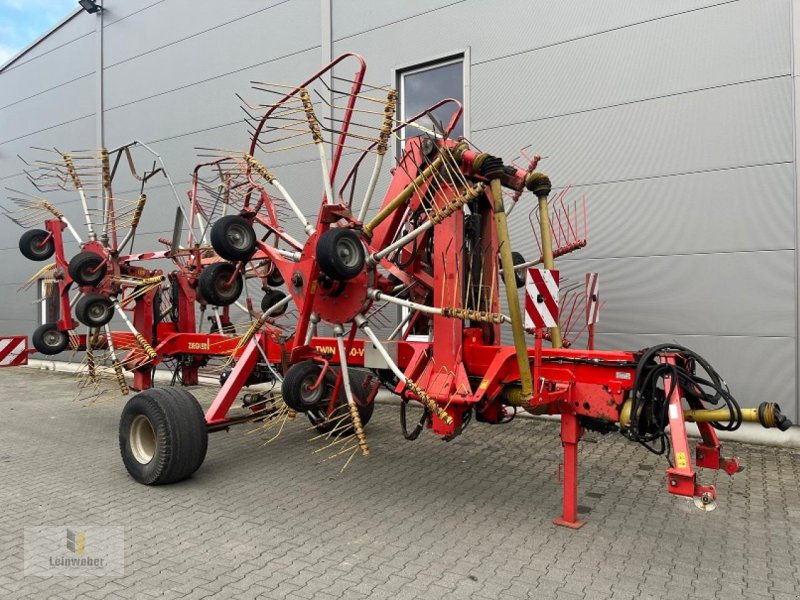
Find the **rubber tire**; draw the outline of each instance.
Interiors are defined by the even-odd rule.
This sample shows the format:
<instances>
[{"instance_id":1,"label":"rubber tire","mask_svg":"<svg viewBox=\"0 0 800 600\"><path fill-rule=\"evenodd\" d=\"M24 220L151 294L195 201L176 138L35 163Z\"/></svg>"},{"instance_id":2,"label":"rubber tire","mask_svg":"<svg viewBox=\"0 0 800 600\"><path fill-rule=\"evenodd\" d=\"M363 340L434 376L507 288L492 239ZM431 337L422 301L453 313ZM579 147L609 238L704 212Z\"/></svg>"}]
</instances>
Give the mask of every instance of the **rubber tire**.
<instances>
[{"instance_id":1,"label":"rubber tire","mask_svg":"<svg viewBox=\"0 0 800 600\"><path fill-rule=\"evenodd\" d=\"M89 327L101 327L111 321L114 315L114 305L110 300L101 294L93 293L84 296L78 301L75 307L75 316L80 322ZM90 316L90 310L93 304L99 302L101 302L107 305L108 313L100 320L95 319Z\"/></svg>"},{"instance_id":2,"label":"rubber tire","mask_svg":"<svg viewBox=\"0 0 800 600\"><path fill-rule=\"evenodd\" d=\"M526 276L525 271L519 271L515 270L514 273L515 277L515 281L517 289L521 289L525 286L525 282ZM515 266L526 262L524 257L521 253L517 252L512 252L512 262Z\"/></svg>"},{"instance_id":3,"label":"rubber tire","mask_svg":"<svg viewBox=\"0 0 800 600\"><path fill-rule=\"evenodd\" d=\"M282 291L279 290L267 289L262 299L260 304L262 312L266 312L270 308L285 298L286 294ZM285 306L280 310L270 315L272 317L276 317L282 315L286 312L287 306Z\"/></svg>"},{"instance_id":4,"label":"rubber tire","mask_svg":"<svg viewBox=\"0 0 800 600\"><path fill-rule=\"evenodd\" d=\"M50 236L50 232L39 229L33 229L24 232L19 240L19 248L21 253L30 260L35 261L43 261L48 259L55 253L55 242L51 236L43 247L39 247L43 240Z\"/></svg>"},{"instance_id":5,"label":"rubber tire","mask_svg":"<svg viewBox=\"0 0 800 600\"><path fill-rule=\"evenodd\" d=\"M95 287L102 282L107 270L107 266L103 257L97 253L91 252L80 252L69 261L68 270L70 276L78 285ZM98 269L92 273L95 269Z\"/></svg>"},{"instance_id":6,"label":"rubber tire","mask_svg":"<svg viewBox=\"0 0 800 600\"><path fill-rule=\"evenodd\" d=\"M232 287L228 290L223 290L218 288L217 283L218 279L229 279L237 267L231 263L225 262L211 264L203 268L198 280L198 289L202 297L209 304L216 306L227 306L234 303L238 299L242 292L243 288L243 279L241 273L239 273Z\"/></svg>"},{"instance_id":7,"label":"rubber tire","mask_svg":"<svg viewBox=\"0 0 800 600\"><path fill-rule=\"evenodd\" d=\"M351 229L339 227L325 231L319 238L316 247L316 258L319 266L323 273L335 280L348 280L360 275L366 261L366 256L363 244L358 234ZM356 249L356 256L353 264L347 264L341 258L337 250L341 243L353 244Z\"/></svg>"},{"instance_id":8,"label":"rubber tire","mask_svg":"<svg viewBox=\"0 0 800 600\"><path fill-rule=\"evenodd\" d=\"M57 324L53 323L47 323L38 327L33 333L31 338L32 344L39 353L46 355L56 355L63 351L67 346L69 342L69 338L67 334L58 330ZM59 332L61 339L57 345L51 345L45 342L45 335L52 331Z\"/></svg>"},{"instance_id":9,"label":"rubber tire","mask_svg":"<svg viewBox=\"0 0 800 600\"><path fill-rule=\"evenodd\" d=\"M374 412L375 404L374 400L367 405L368 391L364 386L367 376L365 372L350 369L350 377L351 387L354 394L359 414L363 427L367 426ZM327 415L312 410L306 413L307 417L312 425L321 433L327 433L333 429L335 424L327 422ZM343 388L340 392L338 404L345 404L347 401ZM335 381L335 374L329 373L330 378L329 383L331 390ZM352 434L352 427L342 432L342 436ZM324 410L327 410L328 398L327 396L324 401Z\"/></svg>"},{"instance_id":10,"label":"rubber tire","mask_svg":"<svg viewBox=\"0 0 800 600\"><path fill-rule=\"evenodd\" d=\"M276 288L282 286L285 282L283 277L279 270L276 268L266 277L266 282L269 287Z\"/></svg>"},{"instance_id":11,"label":"rubber tire","mask_svg":"<svg viewBox=\"0 0 800 600\"><path fill-rule=\"evenodd\" d=\"M251 223L246 219L238 215L227 215L217 220L212 226L210 234L210 239L212 246L219 256L227 260L235 262L247 260L252 256L256 248L257 237ZM233 230L237 230L244 234L243 243L238 245L234 244L229 237Z\"/></svg>"},{"instance_id":12,"label":"rubber tire","mask_svg":"<svg viewBox=\"0 0 800 600\"><path fill-rule=\"evenodd\" d=\"M310 360L307 360L290 366L285 375L282 384L282 393L284 402L292 409L298 412L305 412L315 407L324 399L327 379L315 390L309 395L304 396L304 389L313 384L319 376L322 366Z\"/></svg>"},{"instance_id":13,"label":"rubber tire","mask_svg":"<svg viewBox=\"0 0 800 600\"><path fill-rule=\"evenodd\" d=\"M162 485L181 481L191 476L202 464L206 456L208 444L208 434L203 410L197 400L186 390L177 387L150 388L133 396L124 407L120 420L119 433L120 452L126 469L133 479L145 485ZM130 446L130 428L137 415L144 415L150 422L156 437L156 450L152 459L144 465L136 459Z\"/></svg>"}]
</instances>

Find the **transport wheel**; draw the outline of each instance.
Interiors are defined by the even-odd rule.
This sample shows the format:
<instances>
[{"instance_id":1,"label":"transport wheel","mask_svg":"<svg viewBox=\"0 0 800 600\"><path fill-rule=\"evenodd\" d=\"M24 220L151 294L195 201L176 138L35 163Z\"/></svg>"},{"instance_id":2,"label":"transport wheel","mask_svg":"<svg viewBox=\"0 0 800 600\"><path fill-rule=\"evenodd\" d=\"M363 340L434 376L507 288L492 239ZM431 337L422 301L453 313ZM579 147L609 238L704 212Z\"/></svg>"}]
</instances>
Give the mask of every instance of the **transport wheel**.
<instances>
[{"instance_id":1,"label":"transport wheel","mask_svg":"<svg viewBox=\"0 0 800 600\"><path fill-rule=\"evenodd\" d=\"M109 299L100 294L92 293L84 296L79 300L75 307L75 314L77 319L82 323L90 327L100 327L110 322L114 315L114 305Z\"/></svg>"},{"instance_id":2,"label":"transport wheel","mask_svg":"<svg viewBox=\"0 0 800 600\"><path fill-rule=\"evenodd\" d=\"M267 285L273 288L281 287L284 283L284 279L279 270L276 268L267 276L266 281Z\"/></svg>"},{"instance_id":3,"label":"transport wheel","mask_svg":"<svg viewBox=\"0 0 800 600\"><path fill-rule=\"evenodd\" d=\"M516 287L519 289L524 287L526 278L525 274L525 270L515 270L514 274L515 278ZM526 262L524 257L521 253L517 252L512 252L512 262L515 266Z\"/></svg>"},{"instance_id":4,"label":"transport wheel","mask_svg":"<svg viewBox=\"0 0 800 600\"><path fill-rule=\"evenodd\" d=\"M21 253L30 260L37 261L41 261L46 260L54 254L55 250L54 240L47 231L39 229L33 229L24 232L19 240L19 248Z\"/></svg>"},{"instance_id":5,"label":"transport wheel","mask_svg":"<svg viewBox=\"0 0 800 600\"><path fill-rule=\"evenodd\" d=\"M150 388L132 397L125 406L120 419L119 434L120 449L124 465L133 479L145 485L158 485L176 482L190 477L202 464L207 453L208 437L203 411L196 399L186 390L177 387Z\"/></svg>"},{"instance_id":6,"label":"transport wheel","mask_svg":"<svg viewBox=\"0 0 800 600\"><path fill-rule=\"evenodd\" d=\"M279 290L267 289L261 301L261 309L264 313L270 308L285 298L286 294ZM286 311L286 305L283 308L271 314L272 317L283 315Z\"/></svg>"},{"instance_id":7,"label":"transport wheel","mask_svg":"<svg viewBox=\"0 0 800 600\"><path fill-rule=\"evenodd\" d=\"M282 383L282 393L284 401L290 408L299 412L305 412L317 406L326 394L328 383L328 375L317 388L313 388L318 379L322 369L321 365L309 360L291 366L288 370Z\"/></svg>"},{"instance_id":8,"label":"transport wheel","mask_svg":"<svg viewBox=\"0 0 800 600\"><path fill-rule=\"evenodd\" d=\"M224 259L236 262L249 259L252 255L256 246L256 234L251 224L244 218L238 215L228 215L217 220L212 226L210 236L211 243L215 251Z\"/></svg>"},{"instance_id":9,"label":"transport wheel","mask_svg":"<svg viewBox=\"0 0 800 600\"><path fill-rule=\"evenodd\" d=\"M243 287L243 279L240 272L230 283L231 278L236 270L236 266L226 261L209 265L203 268L198 281L198 286L201 296L210 304L216 306L227 306L235 302L241 294Z\"/></svg>"},{"instance_id":10,"label":"transport wheel","mask_svg":"<svg viewBox=\"0 0 800 600\"><path fill-rule=\"evenodd\" d=\"M68 345L68 337L66 333L59 330L57 324L53 323L47 323L38 327L32 335L32 344L37 351L45 355L54 355L63 351Z\"/></svg>"},{"instance_id":11,"label":"transport wheel","mask_svg":"<svg viewBox=\"0 0 800 600\"><path fill-rule=\"evenodd\" d=\"M107 268L103 257L93 252L80 252L71 259L68 266L68 270L72 279L79 285L96 287L102 281L105 276Z\"/></svg>"},{"instance_id":12,"label":"transport wheel","mask_svg":"<svg viewBox=\"0 0 800 600\"><path fill-rule=\"evenodd\" d=\"M343 228L334 228L326 231L318 238L316 249L316 258L320 268L326 275L336 280L348 280L357 276L361 271L365 263L365 254L364 247L357 233L351 229Z\"/></svg>"},{"instance_id":13,"label":"transport wheel","mask_svg":"<svg viewBox=\"0 0 800 600\"><path fill-rule=\"evenodd\" d=\"M328 433L337 426L336 416L342 415L346 409L347 399L344 390L340 390L331 420L328 418L327 411L330 397L336 376L332 373L329 373L328 387L325 396L316 407L306 413L309 420L320 433ZM362 426L366 427L374 412L374 401L367 403L369 396L370 388L368 384L368 375L360 371L356 371L351 369L349 373L351 386L355 399ZM348 435L353 432L351 427L341 431L342 436Z\"/></svg>"}]
</instances>

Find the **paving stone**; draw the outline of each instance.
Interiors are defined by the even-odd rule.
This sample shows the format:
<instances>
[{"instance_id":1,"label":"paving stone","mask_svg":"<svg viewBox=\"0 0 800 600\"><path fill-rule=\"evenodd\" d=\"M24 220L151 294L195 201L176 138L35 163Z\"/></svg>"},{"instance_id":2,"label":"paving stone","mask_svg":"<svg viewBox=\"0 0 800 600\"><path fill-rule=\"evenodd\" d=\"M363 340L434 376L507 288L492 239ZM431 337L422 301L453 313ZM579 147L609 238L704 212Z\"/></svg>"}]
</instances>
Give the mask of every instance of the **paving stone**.
<instances>
[{"instance_id":1,"label":"paving stone","mask_svg":"<svg viewBox=\"0 0 800 600\"><path fill-rule=\"evenodd\" d=\"M748 468L734 477L702 470L698 480L718 487L719 508L702 514L688 502L664 494L663 460L613 434L580 446L582 505L591 507L586 527L576 531L555 527L551 521L561 508L557 474L561 453L557 424L521 418L502 428L473 423L462 436L447 445L429 434L410 444L400 438L396 406L379 405L368 428L371 457L355 459L345 471L312 455L306 423L299 417L275 442L263 447L250 425L211 435L206 463L191 479L171 486L148 488L132 481L122 467L116 437L122 399L85 406L73 400L73 377L19 369L0 370L0 409L4 412L0 449L0 594L2 600L104 598L116 600L243 600L295 598L300 600L450 598L545 598L614 600L680 598L797 600L800 584L800 455L797 450L728 444L725 453L738 455ZM118 525L125 528L126 575L112 578L39 578L22 576L24 527L69 525Z\"/></svg>"}]
</instances>

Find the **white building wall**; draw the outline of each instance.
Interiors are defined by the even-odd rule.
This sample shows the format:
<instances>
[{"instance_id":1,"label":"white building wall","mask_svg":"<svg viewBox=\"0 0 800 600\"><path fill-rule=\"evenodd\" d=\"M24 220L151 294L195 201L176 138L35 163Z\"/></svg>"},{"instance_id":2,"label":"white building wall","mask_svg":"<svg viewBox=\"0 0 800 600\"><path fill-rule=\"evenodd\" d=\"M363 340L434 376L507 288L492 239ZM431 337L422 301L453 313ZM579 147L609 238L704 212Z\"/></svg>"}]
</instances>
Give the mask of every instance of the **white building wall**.
<instances>
[{"instance_id":1,"label":"white building wall","mask_svg":"<svg viewBox=\"0 0 800 600\"><path fill-rule=\"evenodd\" d=\"M673 340L696 349L719 368L744 406L775 399L797 418L797 318L795 109L791 0L561 1L553 0L486 2L335 0L295 0L269 3L168 0L163 2L107 0L104 35L105 143L111 147L137 137L161 152L180 190L186 186L198 146L243 148L247 142L235 92L246 93L251 79L295 83L321 66L325 57L352 50L367 57L369 82L392 85L394 68L469 49L467 104L472 140L482 148L511 160L523 145L546 157L541 166L559 187L573 186L572 197L586 196L589 215L589 247L559 261L560 269L574 282L587 270L600 271L604 306L598 342L604 347L635 348ZM16 155L30 146L92 147L95 139L95 16L80 14L0 73L0 185L25 186ZM16 251L17 227L0 222L0 259L3 263L1 333L29 332L36 324L30 295L17 295L15 290L33 269ZM313 215L320 195L307 182L308 164L277 165ZM148 208L140 249L171 231L171 213ZM531 256L535 250L527 218L531 205L518 207L511 225L516 248ZM63 206L74 215L74 199Z\"/></svg>"}]
</instances>

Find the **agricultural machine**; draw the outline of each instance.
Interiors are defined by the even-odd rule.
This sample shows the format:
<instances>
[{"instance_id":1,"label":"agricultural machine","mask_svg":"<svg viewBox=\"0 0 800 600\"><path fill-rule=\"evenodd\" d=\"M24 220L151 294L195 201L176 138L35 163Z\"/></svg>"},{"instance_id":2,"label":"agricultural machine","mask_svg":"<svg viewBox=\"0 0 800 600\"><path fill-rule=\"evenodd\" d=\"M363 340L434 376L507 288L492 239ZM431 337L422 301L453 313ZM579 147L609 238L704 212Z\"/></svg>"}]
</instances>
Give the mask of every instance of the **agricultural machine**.
<instances>
[{"instance_id":1,"label":"agricultural machine","mask_svg":"<svg viewBox=\"0 0 800 600\"><path fill-rule=\"evenodd\" d=\"M19 242L22 253L34 260L56 259L34 277L46 277L58 301L61 317L34 332L33 346L47 355L71 348L86 351L86 377L95 383L103 372L112 373L126 394L125 371L132 371L135 394L122 410L119 444L127 471L141 484L164 484L187 478L203 464L209 433L243 422L260 422L266 431L280 430L304 412L329 455L348 461L370 452L365 429L381 386L399 396L402 436L413 441L426 429L448 441L460 436L471 423L504 424L522 410L539 415L559 415L564 454L563 511L557 524L577 528L577 445L585 431L617 432L667 458L667 492L692 498L700 509L715 508L715 487L697 483L685 422L696 422L702 438L695 449L694 466L733 473L741 469L737 458L723 456L715 430L733 430L746 420L785 430L791 425L774 402L743 410L709 362L690 350L670 343L632 352L594 349L594 329L598 313L597 274L587 274L585 293L561 294L554 259L586 244L580 211L550 200L552 185L533 156L521 168L451 135L463 108L449 98L406 120L396 119L397 92L364 83L366 64L360 56L346 53L297 87L255 82L266 103L243 103L251 140L246 150L204 149L207 160L195 169L187 207L178 195L174 235L159 252L127 253L147 199L143 187L155 177L168 177L158 157L141 142L82 158L65 153L40 164L30 178L41 191L46 180L79 193L88 234L83 240L55 205L38 198L19 198L11 217L26 227L28 213L46 214L45 229L27 231ZM160 363L173 369L173 382L193 387L204 370L219 379L219 389L206 411L184 386L153 387L153 372ZM513 251L506 214L528 203L536 242L532 261ZM317 178L322 197L312 216L307 213L314 199L293 196L279 165L301 164L309 168L304 183ZM112 190L112 180L123 157L141 186L139 197L122 208ZM153 167L139 176L130 155L135 147L154 154ZM585 312L586 349L562 326ZM66 230L81 249L68 261L63 251ZM90 210L85 189L92 178L99 208ZM258 304L249 297L248 281L264 290ZM205 309L213 311L212 331L202 332ZM243 327L230 319L233 308L247 316ZM112 331L110 323L116 313L126 330ZM351 79L339 76L349 64L356 67ZM72 313L88 332L78 336ZM393 165L387 165L393 144L399 149ZM420 405L411 420L409 403Z\"/></svg>"}]
</instances>

